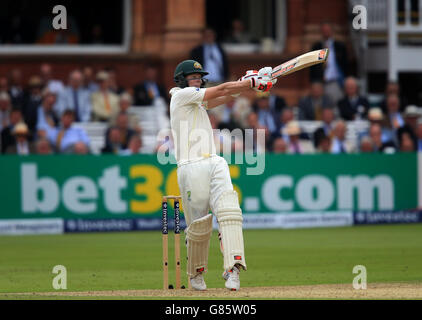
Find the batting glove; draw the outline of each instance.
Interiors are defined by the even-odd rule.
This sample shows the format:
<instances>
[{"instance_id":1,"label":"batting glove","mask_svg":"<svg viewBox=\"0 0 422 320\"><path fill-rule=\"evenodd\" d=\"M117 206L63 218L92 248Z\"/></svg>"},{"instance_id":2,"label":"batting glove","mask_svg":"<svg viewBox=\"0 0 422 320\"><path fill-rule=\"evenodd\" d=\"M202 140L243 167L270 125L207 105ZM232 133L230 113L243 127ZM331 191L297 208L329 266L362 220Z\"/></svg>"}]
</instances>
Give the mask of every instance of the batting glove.
<instances>
[{"instance_id":1,"label":"batting glove","mask_svg":"<svg viewBox=\"0 0 422 320\"><path fill-rule=\"evenodd\" d=\"M258 73L258 76L262 77L263 80L271 81L273 86L277 83L277 79L272 79L271 75L272 73L272 67L263 67L265 68L261 68Z\"/></svg>"},{"instance_id":2,"label":"batting glove","mask_svg":"<svg viewBox=\"0 0 422 320\"><path fill-rule=\"evenodd\" d=\"M265 80L258 76L254 76L250 78L251 82L251 88L255 89L254 90L259 92L260 91L265 92L269 91L272 87L273 85L272 81Z\"/></svg>"}]
</instances>

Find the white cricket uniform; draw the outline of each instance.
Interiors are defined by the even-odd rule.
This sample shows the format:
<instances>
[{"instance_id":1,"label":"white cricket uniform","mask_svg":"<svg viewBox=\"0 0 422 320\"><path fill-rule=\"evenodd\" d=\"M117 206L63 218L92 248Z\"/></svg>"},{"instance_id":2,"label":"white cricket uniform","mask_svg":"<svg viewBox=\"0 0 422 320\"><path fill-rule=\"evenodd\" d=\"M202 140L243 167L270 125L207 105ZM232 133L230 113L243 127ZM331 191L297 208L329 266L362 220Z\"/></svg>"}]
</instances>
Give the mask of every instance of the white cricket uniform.
<instances>
[{"instance_id":1,"label":"white cricket uniform","mask_svg":"<svg viewBox=\"0 0 422 320\"><path fill-rule=\"evenodd\" d=\"M208 214L210 208L215 214L216 203L219 197L224 191L233 190L228 164L224 158L216 155L216 148L214 143L212 127L206 109L206 102L202 101L207 89L194 87L180 88L176 87L170 90L171 97L170 110L171 127L174 140L176 158L178 165L177 173L179 186L187 227L194 221Z\"/></svg>"}]
</instances>

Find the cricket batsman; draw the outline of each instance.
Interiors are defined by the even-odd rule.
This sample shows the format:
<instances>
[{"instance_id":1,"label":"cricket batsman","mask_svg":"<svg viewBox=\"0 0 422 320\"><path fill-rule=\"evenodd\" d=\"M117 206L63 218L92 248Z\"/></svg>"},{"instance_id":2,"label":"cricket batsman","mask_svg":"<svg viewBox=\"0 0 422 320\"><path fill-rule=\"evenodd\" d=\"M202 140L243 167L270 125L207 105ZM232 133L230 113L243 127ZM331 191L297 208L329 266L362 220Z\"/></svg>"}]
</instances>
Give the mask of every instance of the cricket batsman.
<instances>
[{"instance_id":1,"label":"cricket batsman","mask_svg":"<svg viewBox=\"0 0 422 320\"><path fill-rule=\"evenodd\" d=\"M171 127L174 140L175 152L178 167L177 171L178 183L183 205L186 222L187 270L192 288L199 290L207 290L203 275L207 270L209 247L212 230L212 217L209 213L209 208L217 219L219 230L220 247L224 260L224 272L225 288L235 291L240 289L239 273L241 269L246 270L246 265L242 229L242 215L237 194L233 189L228 165L224 158L217 156L213 136L213 132L207 110L225 104L243 92L252 89L259 91L269 91L276 81L271 79L271 67L262 68L259 72L250 71L238 81L224 83L214 87L205 88L207 72L203 70L201 64L192 60L185 60L176 67L174 74L175 87L170 90L171 99L170 110Z\"/></svg>"}]
</instances>

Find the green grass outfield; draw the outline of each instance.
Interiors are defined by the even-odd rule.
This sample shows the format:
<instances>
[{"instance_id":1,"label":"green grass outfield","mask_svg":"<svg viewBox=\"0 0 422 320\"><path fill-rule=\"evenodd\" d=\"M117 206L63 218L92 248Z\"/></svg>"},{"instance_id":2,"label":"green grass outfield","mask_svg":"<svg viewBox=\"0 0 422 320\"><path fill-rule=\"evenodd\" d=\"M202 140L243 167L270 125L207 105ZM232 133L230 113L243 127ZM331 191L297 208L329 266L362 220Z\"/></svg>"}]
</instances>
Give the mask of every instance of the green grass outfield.
<instances>
[{"instance_id":1,"label":"green grass outfield","mask_svg":"<svg viewBox=\"0 0 422 320\"><path fill-rule=\"evenodd\" d=\"M254 287L352 283L354 276L352 270L355 265L366 265L369 283L403 282L422 283L422 224L416 225L367 226L357 227L289 230L245 230L244 234L248 271L241 274L241 287ZM52 272L54 265L64 265L67 269L67 291L162 289L162 257L161 232L149 232L72 234L33 236L0 236L0 293L35 292L53 292L52 281L55 276ZM222 259L216 232L211 241L209 270L205 277L208 288L222 288L225 282L221 279L222 267ZM173 236L169 235L170 252L170 283L174 283ZM185 272L186 250L182 244L183 284L187 285Z\"/></svg>"}]
</instances>

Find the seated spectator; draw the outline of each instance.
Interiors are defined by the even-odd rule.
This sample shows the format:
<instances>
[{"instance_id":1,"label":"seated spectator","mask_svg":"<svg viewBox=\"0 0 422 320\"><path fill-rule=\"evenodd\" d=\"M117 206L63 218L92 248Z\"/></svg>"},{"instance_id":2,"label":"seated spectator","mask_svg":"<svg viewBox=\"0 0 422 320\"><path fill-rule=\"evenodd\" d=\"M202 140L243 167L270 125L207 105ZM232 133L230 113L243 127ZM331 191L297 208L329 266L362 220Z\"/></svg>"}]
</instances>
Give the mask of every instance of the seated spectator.
<instances>
[{"instance_id":1,"label":"seated spectator","mask_svg":"<svg viewBox=\"0 0 422 320\"><path fill-rule=\"evenodd\" d=\"M0 131L7 127L10 123L10 119L11 103L9 94L6 92L0 92Z\"/></svg>"},{"instance_id":2,"label":"seated spectator","mask_svg":"<svg viewBox=\"0 0 422 320\"><path fill-rule=\"evenodd\" d=\"M207 111L209 114L213 114L218 118L220 123L218 127L220 129L227 129L231 131L238 127L243 129L247 127L247 116L252 110L251 104L249 99L241 96L236 98L217 108L213 108Z\"/></svg>"},{"instance_id":3,"label":"seated spectator","mask_svg":"<svg viewBox=\"0 0 422 320\"><path fill-rule=\"evenodd\" d=\"M15 144L9 145L7 149L6 148L6 153L9 154L26 155L35 153L35 147L32 142L28 141L29 131L27 125L22 122L15 125L13 130L13 134L15 137Z\"/></svg>"},{"instance_id":4,"label":"seated spectator","mask_svg":"<svg viewBox=\"0 0 422 320\"><path fill-rule=\"evenodd\" d=\"M10 124L1 130L1 153L5 153L7 148L12 145L15 145L16 143L15 135L13 133L14 128L18 123L22 122L23 117L20 109L13 109L10 113Z\"/></svg>"},{"instance_id":5,"label":"seated spectator","mask_svg":"<svg viewBox=\"0 0 422 320\"><path fill-rule=\"evenodd\" d=\"M43 86L48 88L51 91L57 94L58 94L64 89L64 85L62 81L57 79L53 79L53 72L52 67L51 65L47 63L43 63L40 67L40 78Z\"/></svg>"},{"instance_id":6,"label":"seated spectator","mask_svg":"<svg viewBox=\"0 0 422 320\"><path fill-rule=\"evenodd\" d=\"M359 151L362 153L370 153L374 152L374 146L372 141L370 137L368 136L364 136L360 141Z\"/></svg>"},{"instance_id":7,"label":"seated spectator","mask_svg":"<svg viewBox=\"0 0 422 320\"><path fill-rule=\"evenodd\" d=\"M251 112L247 118L247 126L245 130L252 130L252 135L244 134L245 140L245 152L251 152L260 154L265 153L267 142L269 139L267 136L267 128L260 125L258 120L258 116L255 112ZM253 140L251 141L247 140L250 136Z\"/></svg>"},{"instance_id":8,"label":"seated spectator","mask_svg":"<svg viewBox=\"0 0 422 320\"><path fill-rule=\"evenodd\" d=\"M386 122L388 127L395 131L397 130L405 124L404 120L399 110L400 110L400 103L399 98L398 96L393 94L393 95L388 96L386 101L387 113L387 117Z\"/></svg>"},{"instance_id":9,"label":"seated spectator","mask_svg":"<svg viewBox=\"0 0 422 320\"><path fill-rule=\"evenodd\" d=\"M89 154L89 149L87 145L83 142L76 142L73 146L73 151L70 153L82 155Z\"/></svg>"},{"instance_id":10,"label":"seated spectator","mask_svg":"<svg viewBox=\"0 0 422 320\"><path fill-rule=\"evenodd\" d=\"M273 136L274 138L281 137L282 137L287 143L289 138L287 134L285 133L285 129L287 125L289 122L294 120L294 115L293 111L291 107L287 107L282 110L280 117L280 119L277 130Z\"/></svg>"},{"instance_id":11,"label":"seated spectator","mask_svg":"<svg viewBox=\"0 0 422 320\"><path fill-rule=\"evenodd\" d=\"M387 100L388 96L393 95L400 97L400 86L397 82L389 81L386 86L384 98L380 104L380 107L384 114L387 114ZM408 101L405 97L401 97L400 99L400 103L399 104L401 107L399 111L402 112L404 107L408 105Z\"/></svg>"},{"instance_id":12,"label":"seated spectator","mask_svg":"<svg viewBox=\"0 0 422 320\"><path fill-rule=\"evenodd\" d=\"M0 76L0 92L5 92L9 94L10 93L9 86L9 82L8 78L4 76Z\"/></svg>"},{"instance_id":13,"label":"seated spectator","mask_svg":"<svg viewBox=\"0 0 422 320\"><path fill-rule=\"evenodd\" d=\"M167 102L169 101L167 91L158 81L158 72L155 66L151 65L147 65L145 71L144 81L134 86L134 98L135 106L148 106L153 105L154 98L161 97Z\"/></svg>"},{"instance_id":14,"label":"seated spectator","mask_svg":"<svg viewBox=\"0 0 422 320\"><path fill-rule=\"evenodd\" d=\"M32 118L37 112L38 108L41 103L42 99L42 91L43 85L40 77L36 76L31 76L28 83L28 91L26 95L24 104L23 113L24 118L26 123L30 123Z\"/></svg>"},{"instance_id":15,"label":"seated spectator","mask_svg":"<svg viewBox=\"0 0 422 320\"><path fill-rule=\"evenodd\" d=\"M382 140L383 142L394 141L395 139L394 133L392 129L385 127L386 123L381 109L379 108L370 108L368 112L368 119L370 123L371 124L376 123L380 125L382 129ZM369 130L365 132L364 131L363 135L369 135Z\"/></svg>"},{"instance_id":16,"label":"seated spectator","mask_svg":"<svg viewBox=\"0 0 422 320\"><path fill-rule=\"evenodd\" d=\"M330 138L323 133L325 132L320 132L320 137L319 135L315 140L315 137L314 136L315 141L317 141L317 144L315 145L316 153L323 153L327 154L332 152L331 151L332 142Z\"/></svg>"},{"instance_id":17,"label":"seated spectator","mask_svg":"<svg viewBox=\"0 0 422 320\"><path fill-rule=\"evenodd\" d=\"M110 67L109 67L104 70L105 71L106 71L108 75L108 87L110 91L118 95L122 94L124 92L124 88L120 86L119 85L117 79L117 73L115 69Z\"/></svg>"},{"instance_id":18,"label":"seated spectator","mask_svg":"<svg viewBox=\"0 0 422 320\"><path fill-rule=\"evenodd\" d=\"M322 110L326 108L334 108L334 104L328 96L324 94L324 85L320 82L314 82L311 86L310 93L309 95L301 99L298 106L299 110L299 120L304 121L322 121Z\"/></svg>"},{"instance_id":19,"label":"seated spectator","mask_svg":"<svg viewBox=\"0 0 422 320\"><path fill-rule=\"evenodd\" d=\"M415 135L416 131L418 118L422 115L420 110L417 106L413 105L410 105L406 107L403 115L405 124L406 125L403 126L409 128Z\"/></svg>"},{"instance_id":20,"label":"seated spectator","mask_svg":"<svg viewBox=\"0 0 422 320\"><path fill-rule=\"evenodd\" d=\"M129 119L127 113L120 113L117 117L115 126L108 128L105 134L106 138L105 141L106 141L104 150L108 150L105 152L115 152L117 143L119 147L118 151L121 149L128 149L128 143L131 137L136 134L135 130L129 128ZM119 132L119 136L115 133L110 133L110 131L115 131L116 128ZM113 140L109 139L113 138Z\"/></svg>"},{"instance_id":21,"label":"seated spectator","mask_svg":"<svg viewBox=\"0 0 422 320\"><path fill-rule=\"evenodd\" d=\"M351 141L350 140L346 140L346 131L347 129L346 124L344 121L340 120L335 125L333 131L333 133L331 145L331 153L333 154L346 153L351 153L355 151L355 147Z\"/></svg>"},{"instance_id":22,"label":"seated spectator","mask_svg":"<svg viewBox=\"0 0 422 320\"><path fill-rule=\"evenodd\" d=\"M128 144L128 148L120 151L119 154L120 155L131 155L138 154L142 153L142 141L139 135L133 135L130 140Z\"/></svg>"},{"instance_id":23,"label":"seated spectator","mask_svg":"<svg viewBox=\"0 0 422 320\"><path fill-rule=\"evenodd\" d=\"M109 77L108 73L104 71L100 71L97 75L96 78L99 85L99 90L93 93L91 97L92 101L92 117L93 121L98 121L107 122L111 120L119 111L119 96L109 90Z\"/></svg>"},{"instance_id":24,"label":"seated spectator","mask_svg":"<svg viewBox=\"0 0 422 320\"><path fill-rule=\"evenodd\" d=\"M345 89L344 87L345 94L344 98L338 102L338 106L341 118L348 121L362 119L366 118L369 107L369 102L366 97L360 96L359 93L357 81L354 77L348 77L345 81Z\"/></svg>"},{"instance_id":25,"label":"seated spectator","mask_svg":"<svg viewBox=\"0 0 422 320\"><path fill-rule=\"evenodd\" d=\"M254 103L253 110L257 113L258 117L258 121L261 126L265 126L269 130L270 134L274 134L277 130L278 126L279 113L276 111L271 109L269 101L270 93L258 92L256 96L255 105Z\"/></svg>"},{"instance_id":26,"label":"seated spectator","mask_svg":"<svg viewBox=\"0 0 422 320\"><path fill-rule=\"evenodd\" d=\"M91 93L92 93L99 90L99 85L96 83L94 75L94 71L92 67L89 66L85 66L82 71L83 75L84 82L83 84L83 88L87 90Z\"/></svg>"},{"instance_id":27,"label":"seated spectator","mask_svg":"<svg viewBox=\"0 0 422 320\"><path fill-rule=\"evenodd\" d=\"M65 110L74 110L75 122L89 122L91 119L91 112L92 108L90 98L90 92L83 88L83 76L82 72L78 70L73 70L69 75L69 81L67 86L59 93L57 98L57 102L55 106L55 111L58 117L61 117Z\"/></svg>"},{"instance_id":28,"label":"seated spectator","mask_svg":"<svg viewBox=\"0 0 422 320\"><path fill-rule=\"evenodd\" d=\"M86 132L82 128L74 127L73 125L75 117L75 114L73 110L70 109L63 112L61 119L61 123L60 127L56 128L46 127L47 137L49 141L55 148L56 152L61 153L72 153L74 145L79 142L83 142L89 148L90 141L88 136Z\"/></svg>"},{"instance_id":29,"label":"seated spectator","mask_svg":"<svg viewBox=\"0 0 422 320\"><path fill-rule=\"evenodd\" d=\"M45 129L46 126L55 127L59 124L59 120L57 116L54 111L54 107L56 102L56 94L45 87L42 94L42 101L38 108L35 110L32 109L28 111L26 123L27 123L29 128L32 133L36 133L36 131L41 129Z\"/></svg>"},{"instance_id":30,"label":"seated spectator","mask_svg":"<svg viewBox=\"0 0 422 320\"><path fill-rule=\"evenodd\" d=\"M394 153L396 150L396 146L392 140L385 142L382 141L382 128L380 124L374 123L375 124L371 124L369 131L369 136L373 143L374 151L379 152L390 153Z\"/></svg>"},{"instance_id":31,"label":"seated spectator","mask_svg":"<svg viewBox=\"0 0 422 320\"><path fill-rule=\"evenodd\" d=\"M23 109L25 96L23 87L22 82L22 73L20 69L15 68L11 70L9 80L10 85L9 88L9 93L13 107L16 108Z\"/></svg>"},{"instance_id":32,"label":"seated spectator","mask_svg":"<svg viewBox=\"0 0 422 320\"><path fill-rule=\"evenodd\" d=\"M401 136L400 135L399 146L400 152L415 152L416 150L415 140L414 139L409 132L403 132Z\"/></svg>"},{"instance_id":33,"label":"seated spectator","mask_svg":"<svg viewBox=\"0 0 422 320\"><path fill-rule=\"evenodd\" d=\"M302 132L300 127L298 123L295 121L290 121L287 125L285 129L286 133L289 137L288 146L288 153L294 154L298 154L313 153L314 149L312 145L309 140L304 140L300 138Z\"/></svg>"},{"instance_id":34,"label":"seated spectator","mask_svg":"<svg viewBox=\"0 0 422 320\"><path fill-rule=\"evenodd\" d=\"M422 117L420 117L417 122L416 135L417 140L416 141L416 150L420 152L422 152Z\"/></svg>"},{"instance_id":35,"label":"seated spectator","mask_svg":"<svg viewBox=\"0 0 422 320\"><path fill-rule=\"evenodd\" d=\"M331 140L333 134L332 134L334 127L334 109L332 108L324 108L322 111L322 126L315 130L314 134L313 132L313 137L315 149L320 143L320 138L327 137Z\"/></svg>"},{"instance_id":36,"label":"seated spectator","mask_svg":"<svg viewBox=\"0 0 422 320\"><path fill-rule=\"evenodd\" d=\"M106 141L105 146L101 149L101 153L106 153L119 154L122 150L127 149L122 147L122 140L120 130L116 127L110 127L106 132Z\"/></svg>"},{"instance_id":37,"label":"seated spectator","mask_svg":"<svg viewBox=\"0 0 422 320\"><path fill-rule=\"evenodd\" d=\"M51 146L49 142L46 138L41 138L36 141L36 153L40 155L44 155L53 154L53 151Z\"/></svg>"},{"instance_id":38,"label":"seated spectator","mask_svg":"<svg viewBox=\"0 0 422 320\"><path fill-rule=\"evenodd\" d=\"M284 139L281 137L277 137L279 138L274 139L272 145L272 152L275 154L284 154L288 152L288 146Z\"/></svg>"},{"instance_id":39,"label":"seated spectator","mask_svg":"<svg viewBox=\"0 0 422 320\"><path fill-rule=\"evenodd\" d=\"M132 97L128 92L125 92L120 95L119 100L119 113L114 116L110 121L110 125L114 126L116 124L116 120L118 116L120 113L126 113L129 119L129 128L133 129L134 130L139 134L141 134L140 120L138 116L128 110L132 106L133 102Z\"/></svg>"},{"instance_id":40,"label":"seated spectator","mask_svg":"<svg viewBox=\"0 0 422 320\"><path fill-rule=\"evenodd\" d=\"M231 24L231 29L230 33L226 39L225 42L232 43L251 43L252 41L252 36L245 29L244 23L239 19L234 19Z\"/></svg>"}]
</instances>

